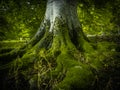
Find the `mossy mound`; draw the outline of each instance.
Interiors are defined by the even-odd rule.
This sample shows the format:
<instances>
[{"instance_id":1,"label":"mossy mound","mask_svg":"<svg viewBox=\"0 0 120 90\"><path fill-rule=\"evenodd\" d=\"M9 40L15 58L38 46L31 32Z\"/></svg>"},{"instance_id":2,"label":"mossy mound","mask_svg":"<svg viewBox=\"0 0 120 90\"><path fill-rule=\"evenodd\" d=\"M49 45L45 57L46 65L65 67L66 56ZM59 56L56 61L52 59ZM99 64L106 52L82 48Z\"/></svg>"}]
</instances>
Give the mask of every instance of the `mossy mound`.
<instances>
[{"instance_id":1,"label":"mossy mound","mask_svg":"<svg viewBox=\"0 0 120 90\"><path fill-rule=\"evenodd\" d=\"M106 89L108 90L115 89L117 90L119 87L120 73L119 75L120 63L119 56L120 58L119 50L116 48L118 47L115 43L101 42L94 45L93 44L94 49L91 49L87 48L87 51L81 52L79 52L74 49L74 51L70 52L70 50L66 48L64 50L63 47L59 49L54 53L51 51L46 51L44 48L39 51L41 52L34 52L35 48L36 50L37 45L32 48L33 49L28 50L26 54L21 58L18 57L17 59L12 62L11 63L12 66L9 72L9 77L7 77L7 79L6 90L12 89L16 89L23 90L22 88L24 88L30 90L101 90ZM90 46L87 43L86 47ZM12 86L9 85L12 83Z\"/></svg>"},{"instance_id":2,"label":"mossy mound","mask_svg":"<svg viewBox=\"0 0 120 90\"><path fill-rule=\"evenodd\" d=\"M89 66L80 62L76 61L77 60L70 58L72 57L67 58L67 55L60 55L62 56L58 57L58 61L59 60L62 62L60 67L59 64L57 69L61 67L62 67L62 71L66 72L65 73L65 76L61 82L59 83L58 84L55 88L55 90L60 90L58 89L65 90L71 90L75 89L75 90L79 89L83 89L87 88L92 85L92 83L94 80L93 74L92 71L91 71Z\"/></svg>"}]
</instances>

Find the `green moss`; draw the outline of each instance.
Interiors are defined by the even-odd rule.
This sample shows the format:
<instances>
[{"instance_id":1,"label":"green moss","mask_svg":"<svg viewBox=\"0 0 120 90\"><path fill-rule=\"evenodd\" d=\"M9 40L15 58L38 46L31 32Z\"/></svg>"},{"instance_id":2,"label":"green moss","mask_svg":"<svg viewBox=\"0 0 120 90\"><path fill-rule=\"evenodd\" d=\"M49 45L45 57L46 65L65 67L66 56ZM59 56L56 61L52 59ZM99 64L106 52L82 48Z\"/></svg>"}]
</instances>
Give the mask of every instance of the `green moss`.
<instances>
[{"instance_id":1,"label":"green moss","mask_svg":"<svg viewBox=\"0 0 120 90\"><path fill-rule=\"evenodd\" d=\"M56 88L58 88L56 90L59 88L60 89L67 90L71 90L75 89L75 88L79 90L80 89L84 89L89 87L94 79L93 78L93 74L87 65L79 64L79 66L76 62L75 64L70 64L70 67L69 67L67 72L66 75L66 76L63 80L63 81L58 84ZM68 65L69 66L69 63L67 63Z\"/></svg>"},{"instance_id":2,"label":"green moss","mask_svg":"<svg viewBox=\"0 0 120 90\"><path fill-rule=\"evenodd\" d=\"M84 38L79 38L79 43L80 41L79 46L80 44L79 48L80 47L82 51L89 53L94 51L94 50L90 43L83 39Z\"/></svg>"},{"instance_id":3,"label":"green moss","mask_svg":"<svg viewBox=\"0 0 120 90\"><path fill-rule=\"evenodd\" d=\"M101 42L97 43L97 50L100 52L104 51L103 52L115 51L115 45L116 47L115 43L111 42ZM113 49L114 49L114 50L113 51Z\"/></svg>"},{"instance_id":4,"label":"green moss","mask_svg":"<svg viewBox=\"0 0 120 90\"><path fill-rule=\"evenodd\" d=\"M87 70L86 69L79 66L77 68L77 66L73 68L71 68L69 72L67 72L66 78L57 86L60 88L61 88L65 90L72 90L76 88L77 89L83 89L88 88L91 84L93 80L92 72Z\"/></svg>"},{"instance_id":5,"label":"green moss","mask_svg":"<svg viewBox=\"0 0 120 90\"><path fill-rule=\"evenodd\" d=\"M84 54L86 58L86 63L88 63L94 68L97 70L101 69L101 67L102 69L105 63L104 61L108 60L108 58L112 58L111 55L115 53L115 51L116 45L114 43L104 42L101 42L97 43L96 47L97 46L96 50L92 50L94 51L84 53Z\"/></svg>"},{"instance_id":6,"label":"green moss","mask_svg":"<svg viewBox=\"0 0 120 90\"><path fill-rule=\"evenodd\" d=\"M76 60L70 55L66 53L67 54L63 54L59 55L57 59L58 67L63 67L67 69L68 69L73 66L80 64L76 62L78 61L74 61Z\"/></svg>"},{"instance_id":7,"label":"green moss","mask_svg":"<svg viewBox=\"0 0 120 90\"><path fill-rule=\"evenodd\" d=\"M35 86L36 87L45 86L45 85L42 84L46 84L46 87L49 86L50 88L53 87L53 89L60 90L76 90L85 89L87 90L91 86L94 81L94 75L92 70L91 69L99 70L105 65L104 62L105 59L108 58L109 54L108 52L111 47L111 50L114 50L113 49L108 43L100 43L97 45L96 46L98 50L94 50L91 45L87 42L85 41L83 37L79 37L81 38L77 39L79 44L78 47L71 41L67 25L64 21L64 24L58 17L58 20L56 20L54 28L54 36L49 33L45 33L43 38L33 47L29 45L28 44L28 48L25 50L27 51L23 56L22 58L17 58L15 63L13 63L14 69L16 73L16 71L23 74L25 79L30 83L31 87L31 88ZM47 49L46 46L50 44L50 48ZM85 58L84 59L83 62L81 57ZM49 36L52 40L51 42L49 38ZM110 53L113 52L113 51L110 52ZM48 28L50 27L45 27ZM47 42L48 40L48 44Z\"/></svg>"},{"instance_id":8,"label":"green moss","mask_svg":"<svg viewBox=\"0 0 120 90\"><path fill-rule=\"evenodd\" d=\"M67 54L63 53L65 54L60 54L57 59L57 62L58 64L55 71L59 73L58 74L64 70L65 72L66 70L65 75L64 80L59 83L58 84L55 88L55 90L61 89L66 90L72 90L72 88L77 88L79 89L86 88L86 85L88 88L89 84L90 86L93 79L93 74L90 69L90 68L87 64L83 64L80 62L79 62L74 58L70 55L66 53Z\"/></svg>"}]
</instances>

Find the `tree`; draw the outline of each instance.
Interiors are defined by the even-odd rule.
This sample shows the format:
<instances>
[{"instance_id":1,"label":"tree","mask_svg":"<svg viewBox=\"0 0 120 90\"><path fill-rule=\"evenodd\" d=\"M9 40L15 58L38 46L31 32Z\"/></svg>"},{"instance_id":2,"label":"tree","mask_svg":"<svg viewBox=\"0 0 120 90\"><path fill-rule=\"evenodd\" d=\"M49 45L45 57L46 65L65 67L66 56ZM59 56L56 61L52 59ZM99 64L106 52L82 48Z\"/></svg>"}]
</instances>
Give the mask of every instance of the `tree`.
<instances>
[{"instance_id":1,"label":"tree","mask_svg":"<svg viewBox=\"0 0 120 90\"><path fill-rule=\"evenodd\" d=\"M92 47L89 45L87 37L84 34L81 27L77 14L77 9L78 1L76 0L48 0L44 19L41 24L41 25L39 29L33 38L28 43L17 50L13 50L12 52L2 55L1 57L5 59L9 57L9 60L15 58L17 58L14 62L15 73L11 73L16 77L22 75L30 85L30 89L35 89L35 88L44 90L45 89L57 89L55 90L62 89L68 90L73 89L87 89L93 84L91 84L94 80L93 73L90 67L90 65L86 64L86 62L84 56L84 52L92 51ZM17 79L18 81L19 83L19 79ZM29 72L28 70L29 67Z\"/></svg>"}]
</instances>

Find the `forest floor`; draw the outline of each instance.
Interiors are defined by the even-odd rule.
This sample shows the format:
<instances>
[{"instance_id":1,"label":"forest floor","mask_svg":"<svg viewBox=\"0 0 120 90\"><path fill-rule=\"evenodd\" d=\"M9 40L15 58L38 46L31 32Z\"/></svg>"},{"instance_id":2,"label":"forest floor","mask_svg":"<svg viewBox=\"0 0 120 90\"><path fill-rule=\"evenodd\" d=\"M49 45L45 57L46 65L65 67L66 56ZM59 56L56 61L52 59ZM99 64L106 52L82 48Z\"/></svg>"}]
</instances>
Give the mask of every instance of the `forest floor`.
<instances>
[{"instance_id":1,"label":"forest floor","mask_svg":"<svg viewBox=\"0 0 120 90\"><path fill-rule=\"evenodd\" d=\"M89 40L90 38L91 43L94 47L95 49L97 45L106 45L103 43L107 42L106 43L110 44L108 49L110 50L108 51L113 51L115 54L111 56L108 56L108 58L109 62L106 62L105 66L98 72L102 74L99 74L96 78L95 87L99 88L99 90L102 90L104 89L100 87L105 87L104 90L118 90L120 87L120 35L105 35L99 36L95 35L93 36L88 36ZM6 53L9 52L15 48L18 48L22 45L28 41L12 40L6 40L4 41L0 41L0 54ZM6 74L8 71L7 66L5 69L6 64L9 64L7 60L7 62L2 60L2 58L0 58L0 85L3 85ZM98 90L98 89L93 88L95 89L93 90ZM4 85L3 87L5 87ZM0 90L2 90L1 88ZM5 68L2 68L3 67Z\"/></svg>"}]
</instances>

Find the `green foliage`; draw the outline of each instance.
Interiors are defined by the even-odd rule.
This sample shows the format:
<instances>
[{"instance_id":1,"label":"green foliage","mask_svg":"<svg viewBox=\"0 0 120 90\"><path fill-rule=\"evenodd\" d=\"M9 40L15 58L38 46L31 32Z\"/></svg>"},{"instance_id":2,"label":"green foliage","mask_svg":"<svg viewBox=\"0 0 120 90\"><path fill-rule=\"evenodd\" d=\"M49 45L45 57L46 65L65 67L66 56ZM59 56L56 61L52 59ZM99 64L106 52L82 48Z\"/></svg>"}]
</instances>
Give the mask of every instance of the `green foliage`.
<instances>
[{"instance_id":1,"label":"green foliage","mask_svg":"<svg viewBox=\"0 0 120 90\"><path fill-rule=\"evenodd\" d=\"M88 34L92 35L95 34L99 35L104 34L119 34L119 26L117 25L115 19L114 21L115 17L117 21L117 15L113 14L113 11L114 5L111 4L114 3L114 4L118 2L116 1L112 2L108 2L104 1L106 2L98 1L101 3L102 3L103 6L99 7L99 4L96 0L95 2L89 1L89 5L88 7L86 3L80 3L78 7L78 16L80 21L82 25L82 27L85 33ZM117 13L120 11L116 11ZM119 6L118 3L117 5Z\"/></svg>"},{"instance_id":2,"label":"green foliage","mask_svg":"<svg viewBox=\"0 0 120 90\"><path fill-rule=\"evenodd\" d=\"M45 8L45 3L46 5L45 1L41 1L37 0L33 1L26 0L18 2L19 1L9 0L7 1L1 1L0 6L2 14L1 16L5 19L8 24L8 30L7 29L5 34L5 32L3 32L6 36L7 38L12 39L21 39L19 38L27 39L32 37L36 32L44 16ZM7 25L2 25L1 32L4 29L6 29L6 27L2 27ZM3 20L1 23L2 24ZM40 7L42 8L39 8Z\"/></svg>"}]
</instances>

